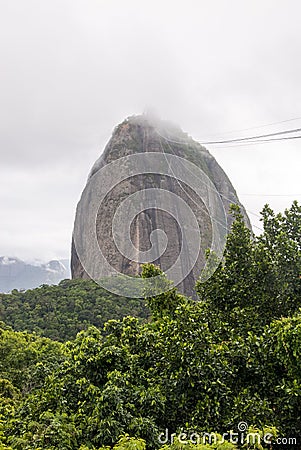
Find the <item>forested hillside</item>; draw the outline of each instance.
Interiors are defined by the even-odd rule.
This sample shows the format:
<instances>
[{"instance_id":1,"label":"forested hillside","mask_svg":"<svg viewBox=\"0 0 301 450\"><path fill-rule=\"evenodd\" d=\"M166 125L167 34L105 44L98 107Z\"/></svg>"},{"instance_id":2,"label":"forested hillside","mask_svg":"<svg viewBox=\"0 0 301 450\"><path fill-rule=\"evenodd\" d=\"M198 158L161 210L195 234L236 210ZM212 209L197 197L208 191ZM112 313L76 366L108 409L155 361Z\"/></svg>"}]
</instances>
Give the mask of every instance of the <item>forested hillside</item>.
<instances>
[{"instance_id":1,"label":"forested hillside","mask_svg":"<svg viewBox=\"0 0 301 450\"><path fill-rule=\"evenodd\" d=\"M0 320L11 326L15 331L30 331L55 340L64 341L75 338L76 334L91 325L101 328L108 319L120 319L128 315L145 318L150 314L143 299L131 299L117 296L106 291L94 282L86 280L64 280L58 285L51 286L45 285L32 290L22 291L13 290L11 294L0 294Z\"/></svg>"},{"instance_id":2,"label":"forested hillside","mask_svg":"<svg viewBox=\"0 0 301 450\"><path fill-rule=\"evenodd\" d=\"M266 206L263 211L264 234L255 238L246 227L238 210L234 208L235 221L228 239L224 259L213 276L205 283L198 283L197 288L200 302L196 302L171 289L166 293L146 300L151 314L150 320L129 317L117 319L110 320L103 326L93 326L80 332L75 339L62 343L23 332L13 331L3 324L0 334L0 386L1 392L0 415L0 449L20 450L45 449L84 450L115 446L115 450L140 450L161 448L165 442L173 450L290 448L301 448L301 207L296 203L282 215L276 215ZM89 307L93 313L92 298L99 289L88 283L67 282L77 300L90 298ZM240 440L221 443L221 433L237 432ZM146 265L141 276L148 277L160 272L156 266ZM202 445L204 433L218 433L216 441ZM261 437L261 441L246 442L248 430ZM57 289L68 297L67 284L63 282ZM18 299L25 293L13 293L9 300ZM180 432L186 432L186 441L181 440ZM171 445L170 439L173 432L177 437ZM101 309L99 301L93 304ZM51 288L43 287L41 293ZM13 325L13 313L10 320Z\"/></svg>"}]
</instances>

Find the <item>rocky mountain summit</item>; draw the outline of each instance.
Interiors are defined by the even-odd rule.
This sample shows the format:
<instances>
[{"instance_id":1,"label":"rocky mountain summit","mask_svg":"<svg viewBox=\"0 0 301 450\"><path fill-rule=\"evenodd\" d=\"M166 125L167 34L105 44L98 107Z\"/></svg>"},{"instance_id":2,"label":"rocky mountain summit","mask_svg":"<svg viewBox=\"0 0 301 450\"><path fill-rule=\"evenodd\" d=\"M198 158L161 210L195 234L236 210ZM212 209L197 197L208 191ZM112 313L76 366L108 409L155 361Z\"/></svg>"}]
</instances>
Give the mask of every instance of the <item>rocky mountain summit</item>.
<instances>
[{"instance_id":1,"label":"rocky mountain summit","mask_svg":"<svg viewBox=\"0 0 301 450\"><path fill-rule=\"evenodd\" d=\"M244 215L246 223L250 226L248 217L236 194L235 190L226 174L206 148L194 140L175 125L146 115L130 117L116 127L110 140L101 155L93 166L89 175L86 188L96 176L103 177L104 185L107 181L103 169L126 156L146 154L158 161L158 172L136 173L123 179L111 188L100 201L95 223L98 246L112 270L125 275L136 276L140 271L141 259L129 256L120 250L119 242L123 249L130 235L133 248L137 250L137 255L145 254L155 247L164 251L151 261L165 270L177 263L181 254L180 269L183 273L181 282L178 287L188 295L193 295L193 288L205 263L205 250L210 247L213 236L213 221L217 222L221 234L229 230L232 219L228 213L230 203L239 204ZM190 233L191 220L185 211L185 207L182 211L178 204L185 205L187 211L192 211L197 223L200 240L200 249L196 259L191 256L193 248L188 246L185 252L181 253L184 241L184 236ZM89 278L90 274L83 265L73 238L72 246L71 269L73 278ZM123 216L125 222L114 235L114 223L116 212L128 197L132 197ZM198 180L202 190L207 190L208 203L195 191L195 174L189 172L192 163L204 175ZM84 227L85 219L92 193L89 193L84 207L79 203L77 213L80 223L77 227L77 235ZM160 193L168 191L170 195L165 197L167 206L163 208L152 196L155 188ZM171 169L168 174L161 173L160 168L164 163L163 157L170 164L176 161L177 177ZM144 196L140 198L137 213L129 217L135 194L142 191ZM85 255L92 260L96 256L92 236L85 249ZM221 220L214 202L217 194L225 212L225 223ZM158 230L163 230L167 239L166 245L162 247ZM180 203L175 202L174 198L180 198ZM187 161L190 165L186 167L183 162ZM120 171L125 169L121 164Z\"/></svg>"}]
</instances>

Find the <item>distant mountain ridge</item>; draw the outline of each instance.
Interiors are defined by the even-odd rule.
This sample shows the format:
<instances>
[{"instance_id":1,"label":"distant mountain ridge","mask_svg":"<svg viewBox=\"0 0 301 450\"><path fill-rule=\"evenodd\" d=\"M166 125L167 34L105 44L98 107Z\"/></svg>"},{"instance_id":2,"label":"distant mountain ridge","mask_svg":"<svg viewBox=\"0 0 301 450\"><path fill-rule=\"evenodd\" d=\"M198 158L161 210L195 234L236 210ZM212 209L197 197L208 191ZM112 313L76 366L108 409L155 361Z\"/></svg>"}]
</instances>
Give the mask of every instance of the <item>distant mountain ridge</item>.
<instances>
[{"instance_id":1,"label":"distant mountain ridge","mask_svg":"<svg viewBox=\"0 0 301 450\"><path fill-rule=\"evenodd\" d=\"M64 279L70 278L69 260L52 260L46 263L34 263L26 262L18 258L5 256L0 256L0 292L7 293L14 289L28 289L35 288L43 284L57 284Z\"/></svg>"}]
</instances>

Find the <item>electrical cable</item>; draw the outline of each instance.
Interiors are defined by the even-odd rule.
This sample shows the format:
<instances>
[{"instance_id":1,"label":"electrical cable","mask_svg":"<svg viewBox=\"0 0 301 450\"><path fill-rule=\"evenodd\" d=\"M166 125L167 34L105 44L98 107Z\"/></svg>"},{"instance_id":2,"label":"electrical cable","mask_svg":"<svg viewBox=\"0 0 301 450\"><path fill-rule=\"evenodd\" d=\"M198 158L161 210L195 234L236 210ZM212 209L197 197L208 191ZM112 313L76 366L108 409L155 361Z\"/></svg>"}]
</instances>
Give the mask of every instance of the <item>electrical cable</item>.
<instances>
[{"instance_id":1,"label":"electrical cable","mask_svg":"<svg viewBox=\"0 0 301 450\"><path fill-rule=\"evenodd\" d=\"M284 137L272 139L261 139L248 141L247 143L242 143L238 142L231 145L219 146L215 149L227 148L244 147L255 145L261 145L265 143L269 144L273 142L277 142L287 140L292 140L301 139L301 135L297 135L299 136ZM217 142L216 144L212 144L213 146L218 145L219 145Z\"/></svg>"},{"instance_id":2,"label":"electrical cable","mask_svg":"<svg viewBox=\"0 0 301 450\"><path fill-rule=\"evenodd\" d=\"M227 134L238 133L255 129L265 128L271 126L298 120L301 120L301 117L295 117L297 118L288 119L280 121L274 122L268 124L256 126L254 126L242 129L238 129L229 131L222 132L209 135L209 137L214 137L223 136Z\"/></svg>"},{"instance_id":3,"label":"electrical cable","mask_svg":"<svg viewBox=\"0 0 301 450\"><path fill-rule=\"evenodd\" d=\"M301 197L301 194L240 194L240 196L248 196L265 197Z\"/></svg>"},{"instance_id":4,"label":"electrical cable","mask_svg":"<svg viewBox=\"0 0 301 450\"><path fill-rule=\"evenodd\" d=\"M232 139L216 141L209 141L205 142L201 141L201 144L206 145L217 144L222 143L229 143L246 141L263 138L270 137L287 134L300 132L301 128L295 128L297 129L285 130L277 132L259 135L241 138ZM300 139L301 136L296 137ZM289 137L292 138L296 138L294 137ZM290 138L285 138L288 139Z\"/></svg>"}]
</instances>

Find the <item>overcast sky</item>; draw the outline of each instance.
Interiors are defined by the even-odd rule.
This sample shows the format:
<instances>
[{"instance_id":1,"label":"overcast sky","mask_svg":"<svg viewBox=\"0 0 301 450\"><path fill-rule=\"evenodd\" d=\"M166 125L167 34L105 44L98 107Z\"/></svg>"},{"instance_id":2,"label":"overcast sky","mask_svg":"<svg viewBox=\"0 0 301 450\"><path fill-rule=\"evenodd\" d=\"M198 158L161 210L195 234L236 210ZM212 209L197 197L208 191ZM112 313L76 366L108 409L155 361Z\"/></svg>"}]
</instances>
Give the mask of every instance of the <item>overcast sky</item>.
<instances>
[{"instance_id":1,"label":"overcast sky","mask_svg":"<svg viewBox=\"0 0 301 450\"><path fill-rule=\"evenodd\" d=\"M147 107L154 107L161 117L175 121L196 140L203 141L216 136L234 137L301 127L301 119L243 132L225 133L301 117L301 29L300 25L301 5L298 0L279 1L275 0L187 0L183 1L127 0L0 0L0 149L1 153L0 182L1 219L0 224L0 255L17 256L21 258L46 260L69 257L71 236L76 206L91 166L101 153L115 126L129 115L141 113ZM276 211L289 207L294 198L301 200L300 174L301 140L268 144L222 148L213 145L208 148L229 176L254 225L259 226L257 215L267 201Z\"/></svg>"}]
</instances>

